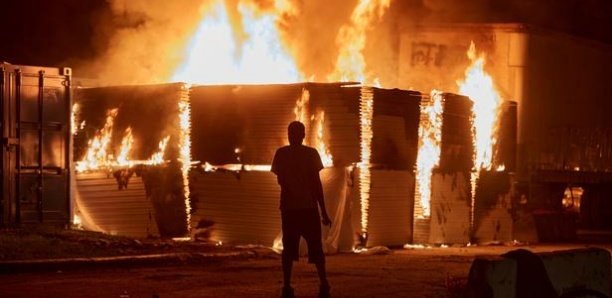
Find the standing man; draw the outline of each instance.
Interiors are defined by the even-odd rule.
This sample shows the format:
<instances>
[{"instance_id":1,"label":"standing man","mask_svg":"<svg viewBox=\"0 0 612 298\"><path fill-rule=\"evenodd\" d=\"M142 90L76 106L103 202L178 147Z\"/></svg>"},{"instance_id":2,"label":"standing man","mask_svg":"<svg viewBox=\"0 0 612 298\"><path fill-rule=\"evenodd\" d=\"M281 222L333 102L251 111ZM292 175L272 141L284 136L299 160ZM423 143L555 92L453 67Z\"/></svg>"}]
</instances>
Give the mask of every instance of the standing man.
<instances>
[{"instance_id":1,"label":"standing man","mask_svg":"<svg viewBox=\"0 0 612 298\"><path fill-rule=\"evenodd\" d=\"M321 181L318 173L323 167L320 157L316 149L302 145L305 134L305 127L301 122L295 121L288 125L288 137L290 145L279 148L275 154L271 169L277 176L278 183L281 187L281 196L280 205L282 224L282 241L283 245L282 262L284 281L284 286L282 292L282 297L294 297L294 292L291 286L291 276L293 261L297 261L299 257L299 248L300 236L306 239L308 250L308 262L315 264L320 280L320 286L319 297L329 297L330 287L326 278L325 259L322 246L320 220L322 224L331 226L331 221L326 211ZM320 217L318 207L321 211L321 219Z\"/></svg>"}]
</instances>

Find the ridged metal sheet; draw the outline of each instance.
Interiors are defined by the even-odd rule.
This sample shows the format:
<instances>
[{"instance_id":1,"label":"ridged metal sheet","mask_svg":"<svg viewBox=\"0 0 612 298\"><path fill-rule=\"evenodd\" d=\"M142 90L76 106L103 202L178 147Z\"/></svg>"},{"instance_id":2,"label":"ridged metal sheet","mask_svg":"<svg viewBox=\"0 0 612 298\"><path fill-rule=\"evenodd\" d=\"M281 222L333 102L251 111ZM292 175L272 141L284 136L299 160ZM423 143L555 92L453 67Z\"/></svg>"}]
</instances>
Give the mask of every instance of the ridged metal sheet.
<instances>
[{"instance_id":1,"label":"ridged metal sheet","mask_svg":"<svg viewBox=\"0 0 612 298\"><path fill-rule=\"evenodd\" d=\"M209 220L214 222L210 240L233 244L257 244L272 246L274 240L281 231L279 204L280 196L280 189L277 183L276 176L270 172L243 172L239 174L232 172L219 172L207 173L195 172L190 175L190 185L193 197L197 198L197 202L193 207L195 211L191 218L193 228L201 219Z\"/></svg>"},{"instance_id":2,"label":"ridged metal sheet","mask_svg":"<svg viewBox=\"0 0 612 298\"><path fill-rule=\"evenodd\" d=\"M135 176L131 177L127 189L119 190L116 181L113 177L101 172L94 173L82 173L76 175L76 197L77 203L82 212L86 213L89 217L93 224L102 229L102 231L110 234L137 237L159 236L153 208L145 193L145 188L141 178Z\"/></svg>"},{"instance_id":3,"label":"ridged metal sheet","mask_svg":"<svg viewBox=\"0 0 612 298\"><path fill-rule=\"evenodd\" d=\"M376 246L380 245L391 246L401 246L409 242L412 236L412 207L414 195L414 176L411 172L407 171L371 170L372 179L371 184L369 216L368 218L369 226L368 246Z\"/></svg>"}]
</instances>

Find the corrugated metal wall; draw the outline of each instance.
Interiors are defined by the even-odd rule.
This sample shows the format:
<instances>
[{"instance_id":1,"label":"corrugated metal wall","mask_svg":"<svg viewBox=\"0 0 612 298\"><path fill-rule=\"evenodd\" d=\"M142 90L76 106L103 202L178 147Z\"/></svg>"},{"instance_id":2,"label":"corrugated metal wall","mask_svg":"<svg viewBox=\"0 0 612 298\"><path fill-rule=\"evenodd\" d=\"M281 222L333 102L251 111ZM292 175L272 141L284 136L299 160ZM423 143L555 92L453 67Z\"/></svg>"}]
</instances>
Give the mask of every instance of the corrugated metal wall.
<instances>
[{"instance_id":1,"label":"corrugated metal wall","mask_svg":"<svg viewBox=\"0 0 612 298\"><path fill-rule=\"evenodd\" d=\"M190 186L196 203L192 207L195 211L191 218L194 228L200 220L206 219L214 222L211 240L232 244L258 244L270 246L281 230L279 207L280 191L275 175L270 172L248 172L244 171L239 173L231 172L192 172L190 176Z\"/></svg>"},{"instance_id":2,"label":"corrugated metal wall","mask_svg":"<svg viewBox=\"0 0 612 298\"><path fill-rule=\"evenodd\" d=\"M81 213L103 232L118 235L137 237L159 236L152 203L147 198L144 183L140 177L132 177L126 189L119 189L116 179L103 172L87 173L77 174L76 185L76 201Z\"/></svg>"}]
</instances>

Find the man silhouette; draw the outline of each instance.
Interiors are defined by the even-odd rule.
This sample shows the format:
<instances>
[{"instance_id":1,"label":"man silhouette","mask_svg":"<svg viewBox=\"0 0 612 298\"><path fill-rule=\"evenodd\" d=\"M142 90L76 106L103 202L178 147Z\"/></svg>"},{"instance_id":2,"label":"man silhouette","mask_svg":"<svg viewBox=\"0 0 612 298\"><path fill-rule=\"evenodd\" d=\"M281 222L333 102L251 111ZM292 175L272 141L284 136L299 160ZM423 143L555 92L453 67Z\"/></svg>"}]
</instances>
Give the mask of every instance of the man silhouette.
<instances>
[{"instance_id":1,"label":"man silhouette","mask_svg":"<svg viewBox=\"0 0 612 298\"><path fill-rule=\"evenodd\" d=\"M321 223L325 225L332 225L326 210L319 172L323 167L320 157L316 149L302 145L305 134L305 127L301 122L295 121L288 125L288 137L290 145L279 148L275 154L271 169L277 176L278 183L281 187L281 194L280 205L282 224L282 241L283 245L282 260L284 283L281 297L295 297L291 283L291 276L293 261L297 261L299 257L299 245L300 237L304 237L307 243L308 251L308 262L315 264L320 281L320 288L319 297L329 297L329 285L326 277L325 260L322 247L320 218L317 204L321 211Z\"/></svg>"}]
</instances>

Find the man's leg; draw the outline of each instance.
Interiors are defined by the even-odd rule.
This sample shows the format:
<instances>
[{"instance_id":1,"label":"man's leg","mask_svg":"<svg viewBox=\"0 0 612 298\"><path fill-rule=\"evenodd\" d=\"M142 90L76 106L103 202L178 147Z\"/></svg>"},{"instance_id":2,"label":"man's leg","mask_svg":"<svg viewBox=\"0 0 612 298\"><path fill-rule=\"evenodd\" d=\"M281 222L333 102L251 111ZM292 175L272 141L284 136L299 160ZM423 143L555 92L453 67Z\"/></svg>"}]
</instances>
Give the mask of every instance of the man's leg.
<instances>
[{"instance_id":1,"label":"man's leg","mask_svg":"<svg viewBox=\"0 0 612 298\"><path fill-rule=\"evenodd\" d=\"M282 259L282 263L284 282L284 287L287 288L291 287L291 278L292 270L293 260L289 259L290 258L283 257Z\"/></svg>"},{"instance_id":2,"label":"man's leg","mask_svg":"<svg viewBox=\"0 0 612 298\"><path fill-rule=\"evenodd\" d=\"M325 261L323 260L321 261L315 263L315 264L320 281L320 284L329 287L329 286L326 275L326 270Z\"/></svg>"}]
</instances>

